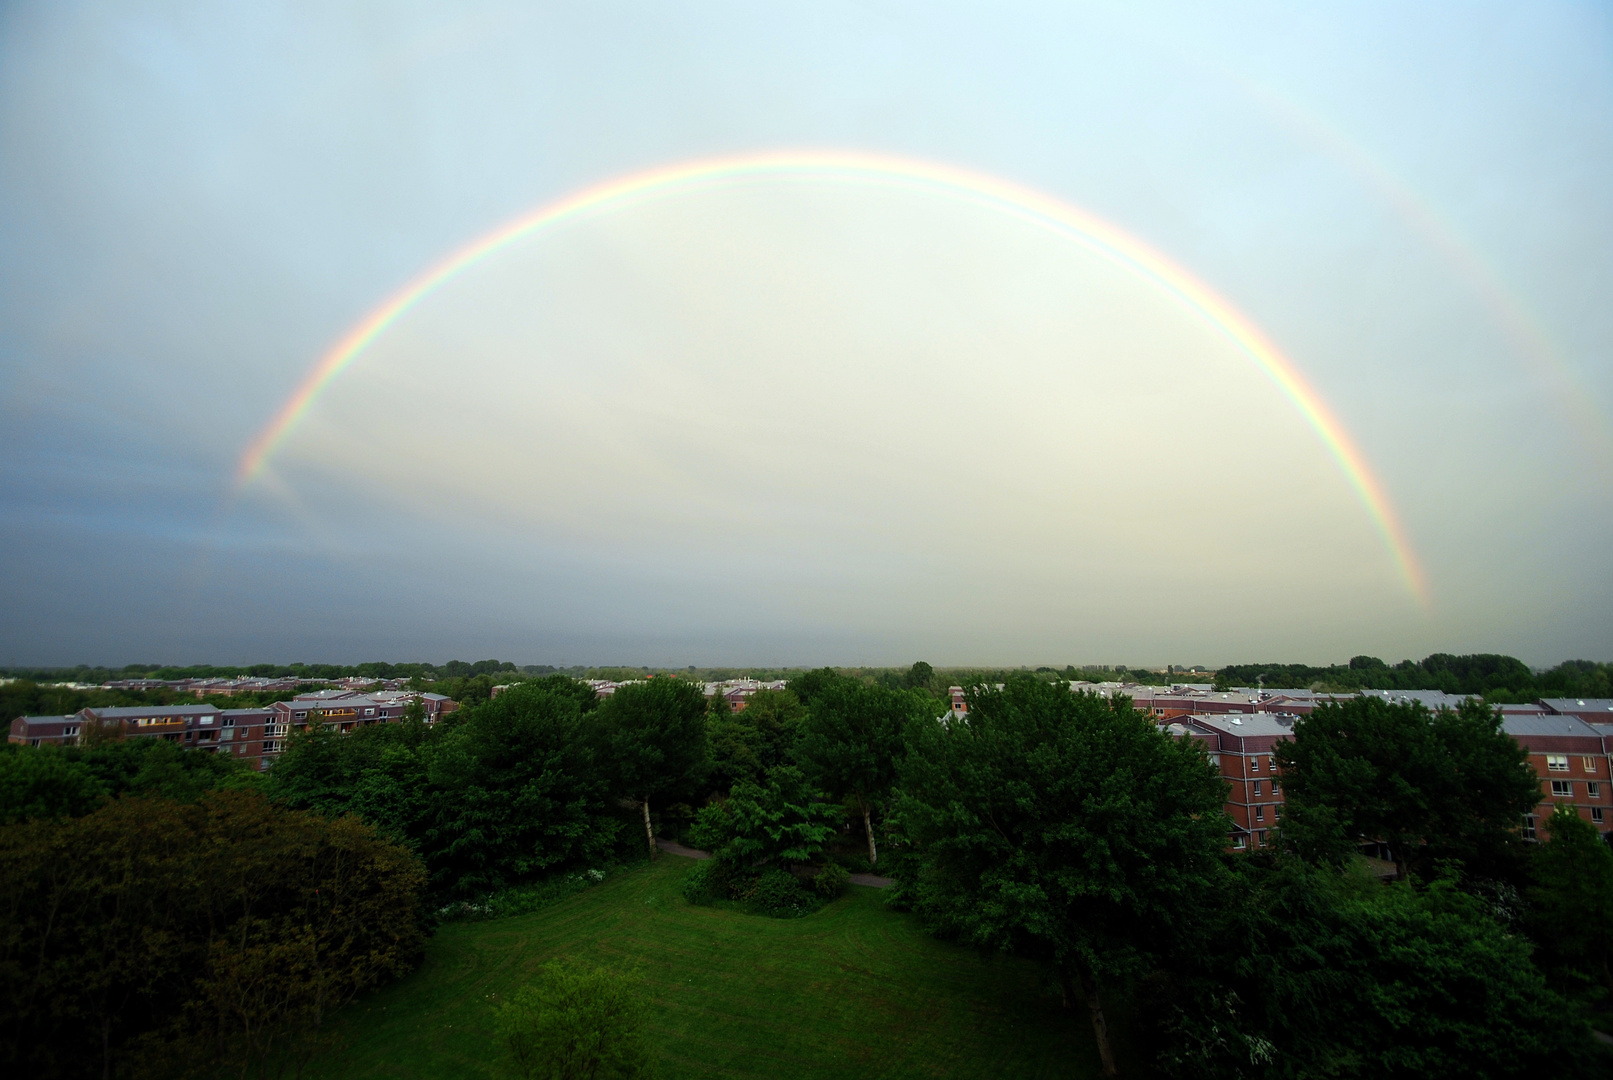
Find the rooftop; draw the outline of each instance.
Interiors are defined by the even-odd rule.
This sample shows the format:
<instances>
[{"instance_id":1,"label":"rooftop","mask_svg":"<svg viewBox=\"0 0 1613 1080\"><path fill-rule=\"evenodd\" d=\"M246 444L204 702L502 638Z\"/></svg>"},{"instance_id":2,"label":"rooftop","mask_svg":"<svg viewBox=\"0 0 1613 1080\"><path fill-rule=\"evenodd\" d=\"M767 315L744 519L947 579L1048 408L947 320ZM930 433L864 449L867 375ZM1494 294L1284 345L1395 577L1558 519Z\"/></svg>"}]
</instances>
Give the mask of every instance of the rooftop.
<instances>
[{"instance_id":1,"label":"rooftop","mask_svg":"<svg viewBox=\"0 0 1613 1080\"><path fill-rule=\"evenodd\" d=\"M1503 730L1513 737L1551 735L1599 738L1604 734L1577 717L1545 714L1514 714L1503 716L1502 723Z\"/></svg>"},{"instance_id":2,"label":"rooftop","mask_svg":"<svg viewBox=\"0 0 1613 1080\"><path fill-rule=\"evenodd\" d=\"M125 707L90 707L85 710L101 720L162 717L167 716L176 717L220 714L221 710L210 704L194 704L189 705Z\"/></svg>"},{"instance_id":3,"label":"rooftop","mask_svg":"<svg viewBox=\"0 0 1613 1080\"><path fill-rule=\"evenodd\" d=\"M1547 708L1560 713L1613 712L1613 698L1553 698L1541 700Z\"/></svg>"},{"instance_id":4,"label":"rooftop","mask_svg":"<svg viewBox=\"0 0 1613 1080\"><path fill-rule=\"evenodd\" d=\"M1283 722L1275 714L1257 712L1249 714L1235 715L1197 714L1191 718L1193 724L1222 733L1242 737L1276 736L1287 737L1292 735L1292 724Z\"/></svg>"}]
</instances>

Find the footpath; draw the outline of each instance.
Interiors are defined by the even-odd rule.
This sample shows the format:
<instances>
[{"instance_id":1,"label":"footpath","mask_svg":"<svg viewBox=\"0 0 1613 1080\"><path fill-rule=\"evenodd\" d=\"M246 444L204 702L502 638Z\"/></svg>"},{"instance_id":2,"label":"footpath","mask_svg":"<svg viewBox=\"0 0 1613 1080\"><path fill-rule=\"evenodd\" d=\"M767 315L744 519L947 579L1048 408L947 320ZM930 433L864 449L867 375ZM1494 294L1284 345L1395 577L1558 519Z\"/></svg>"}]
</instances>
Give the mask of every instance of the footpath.
<instances>
[{"instance_id":1,"label":"footpath","mask_svg":"<svg viewBox=\"0 0 1613 1080\"><path fill-rule=\"evenodd\" d=\"M698 860L710 859L710 853L686 847L673 841L657 838L655 842L659 850L675 855ZM893 879L871 874L850 874L849 883L874 888L886 888L893 884Z\"/></svg>"}]
</instances>

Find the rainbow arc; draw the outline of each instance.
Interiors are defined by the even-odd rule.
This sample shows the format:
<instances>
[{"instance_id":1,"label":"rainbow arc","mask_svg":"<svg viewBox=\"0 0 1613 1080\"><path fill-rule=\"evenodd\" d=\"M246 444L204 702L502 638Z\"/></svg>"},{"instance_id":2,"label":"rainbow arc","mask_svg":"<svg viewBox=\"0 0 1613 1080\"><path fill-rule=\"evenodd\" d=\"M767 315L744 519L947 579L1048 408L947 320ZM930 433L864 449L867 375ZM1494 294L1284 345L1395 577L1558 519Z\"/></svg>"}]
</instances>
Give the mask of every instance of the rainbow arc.
<instances>
[{"instance_id":1,"label":"rainbow arc","mask_svg":"<svg viewBox=\"0 0 1613 1080\"><path fill-rule=\"evenodd\" d=\"M427 269L355 325L320 360L244 452L237 471L237 486L252 483L316 399L375 339L436 288L509 245L551 227L641 201L711 186L765 178L805 178L899 186L977 204L1058 234L1143 277L1193 311L1249 358L1278 388L1319 437L1372 520L1409 591L1425 608L1430 601L1426 580L1388 495L1355 441L1296 366L1252 321L1190 272L1143 241L1075 205L1003 179L947 165L867 152L823 151L779 151L700 159L643 171L591 186L534 210L477 239Z\"/></svg>"}]
</instances>

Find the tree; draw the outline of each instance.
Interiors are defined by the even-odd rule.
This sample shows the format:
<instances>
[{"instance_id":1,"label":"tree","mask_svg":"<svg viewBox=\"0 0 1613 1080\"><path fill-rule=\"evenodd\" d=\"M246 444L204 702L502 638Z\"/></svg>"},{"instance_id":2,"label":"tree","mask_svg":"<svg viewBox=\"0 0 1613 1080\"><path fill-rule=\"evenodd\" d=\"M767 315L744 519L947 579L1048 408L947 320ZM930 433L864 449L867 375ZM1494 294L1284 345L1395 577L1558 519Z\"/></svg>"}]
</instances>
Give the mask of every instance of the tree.
<instances>
[{"instance_id":1,"label":"tree","mask_svg":"<svg viewBox=\"0 0 1613 1080\"><path fill-rule=\"evenodd\" d=\"M1401 880L1414 868L1429 869L1440 858L1459 858L1471 869L1493 875L1515 875L1523 857L1516 826L1539 799L1538 781L1528 766L1525 753L1501 728L1499 716L1481 702L1466 701L1458 711L1431 713L1419 703L1391 703L1370 695L1324 705L1295 723L1292 741L1279 742L1273 751L1281 770L1285 799L1282 841L1310 858L1340 863L1362 842L1379 841L1389 845Z\"/></svg>"},{"instance_id":2,"label":"tree","mask_svg":"<svg viewBox=\"0 0 1613 1080\"><path fill-rule=\"evenodd\" d=\"M905 686L911 689L931 690L935 681L935 673L933 667L925 661L918 661L912 665L905 677Z\"/></svg>"},{"instance_id":3,"label":"tree","mask_svg":"<svg viewBox=\"0 0 1613 1080\"><path fill-rule=\"evenodd\" d=\"M601 755L621 794L633 799L641 808L649 854L656 855L651 815L651 799L687 788L706 763L707 743L704 694L698 684L667 678L653 678L645 682L620 685L604 706L591 715Z\"/></svg>"},{"instance_id":4,"label":"tree","mask_svg":"<svg viewBox=\"0 0 1613 1080\"><path fill-rule=\"evenodd\" d=\"M422 871L415 857L351 817L334 820L276 807L257 791L223 790L189 804L161 798L122 797L78 819L32 821L0 829L0 1015L5 1018L0 1063L12 1075L63 1076L122 1073L124 1064L143 1059L154 1075L177 1075L189 1066L255 1071L283 1052L307 1053L325 1011L413 967L425 941L419 924Z\"/></svg>"},{"instance_id":5,"label":"tree","mask_svg":"<svg viewBox=\"0 0 1613 1080\"><path fill-rule=\"evenodd\" d=\"M1147 1010L1163 1027L1161 1063L1166 1074L1200 1079L1245 1077L1424 1078L1600 1076L1590 1035L1562 998L1548 989L1530 958L1528 944L1493 920L1482 901L1461 891L1458 879L1448 875L1421 889L1404 882L1385 887L1362 870L1313 867L1291 857L1241 856L1228 860L1228 870L1195 948L1179 954L1170 974L1175 1001Z\"/></svg>"},{"instance_id":6,"label":"tree","mask_svg":"<svg viewBox=\"0 0 1613 1080\"><path fill-rule=\"evenodd\" d=\"M888 792L896 777L898 758L903 748L903 731L908 721L934 714L934 704L926 695L867 686L852 679L838 678L815 689L794 754L810 778L830 794L854 801L863 821L871 866L877 863L877 851L872 824L872 809Z\"/></svg>"},{"instance_id":7,"label":"tree","mask_svg":"<svg viewBox=\"0 0 1613 1080\"><path fill-rule=\"evenodd\" d=\"M107 794L105 787L88 768L70 759L55 747L27 747L9 746L0 751L0 824L35 818L52 818L66 816L80 816L91 811L105 799Z\"/></svg>"},{"instance_id":8,"label":"tree","mask_svg":"<svg viewBox=\"0 0 1613 1080\"><path fill-rule=\"evenodd\" d=\"M1106 1076L1116 1072L1105 1012L1105 998L1149 969L1181 931L1181 922L1210 900L1229 826L1221 812L1226 787L1198 745L1167 736L1125 702L1115 702L1018 676L1000 690L975 688L966 718L913 723L901 772L898 823L915 846L920 867L910 882L917 908L937 929L966 942L1034 958L1050 965L1070 1006L1078 996L1085 1001Z\"/></svg>"},{"instance_id":9,"label":"tree","mask_svg":"<svg viewBox=\"0 0 1613 1080\"><path fill-rule=\"evenodd\" d=\"M495 1023L516 1074L524 1080L638 1080L653 1073L644 1027L644 1012L634 979L564 959L547 962L534 983L519 989L495 1007Z\"/></svg>"},{"instance_id":10,"label":"tree","mask_svg":"<svg viewBox=\"0 0 1613 1080\"><path fill-rule=\"evenodd\" d=\"M606 858L615 846L619 825L608 806L608 792L575 697L538 684L522 684L481 705L431 743L424 758L432 798L421 842L437 893L465 899L511 885L562 865L595 863Z\"/></svg>"},{"instance_id":11,"label":"tree","mask_svg":"<svg viewBox=\"0 0 1613 1080\"><path fill-rule=\"evenodd\" d=\"M745 708L737 712L730 711L721 695L714 695L708 722L708 742L711 768L710 781L712 790L725 792L742 779L760 781L769 770L789 763L806 711L792 692L784 691L759 691L750 697Z\"/></svg>"},{"instance_id":12,"label":"tree","mask_svg":"<svg viewBox=\"0 0 1613 1080\"><path fill-rule=\"evenodd\" d=\"M770 770L762 784L744 778L734 785L727 800L701 809L695 829L695 842L709 849L715 858L736 871L747 871L767 861L783 864L810 862L824 849L844 815L841 807L823 802L821 793L812 788L798 768L782 766Z\"/></svg>"},{"instance_id":13,"label":"tree","mask_svg":"<svg viewBox=\"0 0 1613 1080\"><path fill-rule=\"evenodd\" d=\"M1536 885L1529 890L1531 929L1560 966L1602 983L1613 993L1613 970L1609 970L1613 949L1613 853L1593 825L1583 820L1573 808L1559 804L1548 822L1549 838L1534 851L1532 870Z\"/></svg>"}]
</instances>

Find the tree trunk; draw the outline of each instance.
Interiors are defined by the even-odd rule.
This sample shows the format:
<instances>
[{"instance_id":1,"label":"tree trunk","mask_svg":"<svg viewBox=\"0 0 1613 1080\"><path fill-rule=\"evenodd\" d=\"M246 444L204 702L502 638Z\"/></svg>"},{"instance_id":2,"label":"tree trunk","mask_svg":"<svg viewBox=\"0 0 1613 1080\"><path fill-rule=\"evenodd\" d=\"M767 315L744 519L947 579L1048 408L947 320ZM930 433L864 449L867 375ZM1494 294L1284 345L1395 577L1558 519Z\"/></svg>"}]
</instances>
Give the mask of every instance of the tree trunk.
<instances>
[{"instance_id":1,"label":"tree trunk","mask_svg":"<svg viewBox=\"0 0 1613 1080\"><path fill-rule=\"evenodd\" d=\"M1096 979L1080 974L1080 989L1086 1000L1101 1060L1103 1075L1107 1077L1117 1076L1117 1069Z\"/></svg>"},{"instance_id":2,"label":"tree trunk","mask_svg":"<svg viewBox=\"0 0 1613 1080\"><path fill-rule=\"evenodd\" d=\"M870 808L867 802L859 800L861 807L869 853L869 861L871 869L877 864L877 853L874 836L871 826Z\"/></svg>"},{"instance_id":3,"label":"tree trunk","mask_svg":"<svg viewBox=\"0 0 1613 1080\"><path fill-rule=\"evenodd\" d=\"M641 803L645 831L648 845L649 855L652 860L655 856L657 851L651 822L649 801L646 797Z\"/></svg>"}]
</instances>

